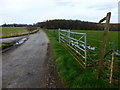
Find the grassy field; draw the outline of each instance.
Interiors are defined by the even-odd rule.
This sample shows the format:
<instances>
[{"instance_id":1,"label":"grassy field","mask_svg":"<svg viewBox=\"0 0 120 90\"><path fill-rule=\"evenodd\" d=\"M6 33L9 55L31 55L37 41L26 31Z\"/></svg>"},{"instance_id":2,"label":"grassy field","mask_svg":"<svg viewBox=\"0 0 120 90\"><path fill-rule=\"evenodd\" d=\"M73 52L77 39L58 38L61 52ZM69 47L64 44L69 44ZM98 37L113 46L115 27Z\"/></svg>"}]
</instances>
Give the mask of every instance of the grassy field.
<instances>
[{"instance_id":1,"label":"grassy field","mask_svg":"<svg viewBox=\"0 0 120 90\"><path fill-rule=\"evenodd\" d=\"M87 39L87 44L92 44L90 45L101 47L100 45L102 44L103 37L104 31L100 31L90 30L70 30L73 32L86 33ZM108 46L111 44L108 43L112 42L114 42L115 46L116 49L120 49L120 47L118 47L118 42L119 44L118 40L119 36L118 34L120 34L120 32L116 31L109 31L108 34L108 41L107 39L108 44L107 42ZM58 34L58 30L53 30L53 32L57 35ZM80 37L78 36L74 36L78 38Z\"/></svg>"},{"instance_id":2,"label":"grassy field","mask_svg":"<svg viewBox=\"0 0 120 90\"><path fill-rule=\"evenodd\" d=\"M104 32L102 31L96 31L82 30L71 30L74 32L86 33L87 35L87 42L88 44L92 44L92 45L100 47L102 41L103 40L103 36ZM106 41L110 42L114 42L115 43L115 47L116 49L120 49L118 46L118 32L116 31L109 31L108 34L108 40ZM101 42L99 42L100 40ZM91 42L93 43L90 43ZM109 46L109 43L108 44Z\"/></svg>"},{"instance_id":3,"label":"grassy field","mask_svg":"<svg viewBox=\"0 0 120 90\"><path fill-rule=\"evenodd\" d=\"M26 27L2 27L2 37L7 36L19 35L24 33L28 33L28 30L27 32Z\"/></svg>"},{"instance_id":4,"label":"grassy field","mask_svg":"<svg viewBox=\"0 0 120 90\"><path fill-rule=\"evenodd\" d=\"M57 37L58 33L56 29L56 31L54 30L50 30L52 31L46 31L47 34L51 41L53 52L53 57L55 61L57 69L59 73L59 74L63 81L66 86L70 88L114 88L118 86L111 84L109 84L109 81L104 77L103 77L99 80L96 79L97 75L97 72L93 70L95 68L87 67L85 70L81 68L81 67L69 53L65 48L58 43L58 35ZM102 38L103 32L101 31L95 32L97 31L85 31L73 30L76 32L86 32L87 34L87 38L89 35L89 38L93 39L102 40ZM116 40L118 36L117 35L117 31L116 33L115 31L113 35L113 31L109 36L110 38L110 35L113 36L115 35L116 38L112 39L112 41L114 40L116 42L118 41ZM101 45L97 43L96 45L95 40L91 40L93 41L88 43L91 44L101 47L99 46ZM96 54L99 52L95 52ZM110 42L111 40L111 39L109 40ZM91 59L87 60L90 61L90 60Z\"/></svg>"},{"instance_id":5,"label":"grassy field","mask_svg":"<svg viewBox=\"0 0 120 90\"><path fill-rule=\"evenodd\" d=\"M0 29L0 38L4 38L13 37L20 36L33 34L39 31L38 30L38 29L35 30L31 32L27 31L27 28L25 27L2 27L2 29ZM2 46L2 49L4 49L13 45L15 42L10 42L12 43L2 43L2 45L0 45L0 49Z\"/></svg>"},{"instance_id":6,"label":"grassy field","mask_svg":"<svg viewBox=\"0 0 120 90\"><path fill-rule=\"evenodd\" d=\"M27 31L26 27L2 27L2 31L1 30L0 32L2 32L2 35L0 38L5 37L15 36L24 34L29 33L31 32Z\"/></svg>"}]
</instances>

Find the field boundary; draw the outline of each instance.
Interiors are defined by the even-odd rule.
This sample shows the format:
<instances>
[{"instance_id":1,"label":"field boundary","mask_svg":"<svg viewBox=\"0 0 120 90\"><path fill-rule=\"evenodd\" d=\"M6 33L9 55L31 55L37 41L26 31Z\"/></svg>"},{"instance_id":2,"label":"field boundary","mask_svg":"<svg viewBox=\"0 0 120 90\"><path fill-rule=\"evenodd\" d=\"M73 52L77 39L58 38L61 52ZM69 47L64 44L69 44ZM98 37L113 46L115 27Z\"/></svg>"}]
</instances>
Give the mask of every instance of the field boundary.
<instances>
[{"instance_id":1,"label":"field boundary","mask_svg":"<svg viewBox=\"0 0 120 90\"><path fill-rule=\"evenodd\" d=\"M8 36L4 36L1 38L0 39L7 38L16 37L28 35L33 34L38 32L40 30L35 30L32 32L23 34L17 35Z\"/></svg>"},{"instance_id":2,"label":"field boundary","mask_svg":"<svg viewBox=\"0 0 120 90\"><path fill-rule=\"evenodd\" d=\"M109 43L109 48L105 54L104 59L105 59L104 66L104 70L103 68L104 74L103 72L102 78L104 78L106 80L110 83L111 83L111 75L112 75L111 72L113 73L113 81L112 83L116 83L114 84L118 85L118 78L119 78L117 74L118 73L120 72L116 71L116 70L118 66L117 61L118 63L118 58L120 55L118 52L117 50L116 52L114 45L116 43L111 43L113 42ZM101 53L100 54L101 47L97 47L91 44L90 42L94 42L96 41L100 43L98 44L102 43L102 41L96 40L95 39L93 40L86 41L88 42L86 46L87 48L87 60L88 58L87 63L87 67L86 69L91 68L92 70L92 72L96 72L97 73L99 61L100 61L100 57ZM78 63L81 67L85 69L84 67L84 66L81 65L81 63L79 63L79 59L80 61L81 59L79 55L76 55L78 54L72 51L74 50L70 49L69 45L68 45L65 43L64 42L60 43L59 42L60 42L59 39L60 38L59 35L59 30L48 30L49 33L57 39L58 43L63 46L66 50L67 51L72 55L70 56L74 56L73 57ZM115 54L113 55L111 51L111 50L115 52L112 52ZM115 76L116 79L114 79ZM67 37L66 39L68 39ZM68 41L67 43L69 43ZM97 54L96 52L97 50ZM114 66L113 64L114 62ZM88 38L89 40L89 37ZM115 70L112 70L113 69ZM96 76L97 78L97 75Z\"/></svg>"},{"instance_id":3,"label":"field boundary","mask_svg":"<svg viewBox=\"0 0 120 90\"><path fill-rule=\"evenodd\" d=\"M111 88L115 88L112 82L112 84L111 84L104 78L103 77L99 80L96 79L97 73L93 67L88 67L85 69L82 68L72 55L67 49L69 48L65 48L69 46L62 44L61 44L58 42L59 40L58 30L47 29L45 30L48 36L49 37L52 44L53 50L53 57L56 63L57 69L59 74L63 80L64 84L71 88L86 88L84 87L89 88L91 87L96 88L107 88L107 87ZM62 46L64 45L65 47Z\"/></svg>"}]
</instances>

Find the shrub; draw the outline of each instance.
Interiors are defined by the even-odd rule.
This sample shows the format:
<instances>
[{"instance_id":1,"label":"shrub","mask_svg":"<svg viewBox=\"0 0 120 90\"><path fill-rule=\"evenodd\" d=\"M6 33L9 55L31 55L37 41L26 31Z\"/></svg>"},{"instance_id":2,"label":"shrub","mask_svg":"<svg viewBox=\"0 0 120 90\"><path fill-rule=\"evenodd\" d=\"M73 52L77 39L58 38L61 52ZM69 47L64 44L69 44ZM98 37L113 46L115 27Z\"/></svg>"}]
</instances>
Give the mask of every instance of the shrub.
<instances>
[{"instance_id":1,"label":"shrub","mask_svg":"<svg viewBox=\"0 0 120 90\"><path fill-rule=\"evenodd\" d=\"M27 26L27 31L31 32L37 29L37 27L31 26Z\"/></svg>"}]
</instances>

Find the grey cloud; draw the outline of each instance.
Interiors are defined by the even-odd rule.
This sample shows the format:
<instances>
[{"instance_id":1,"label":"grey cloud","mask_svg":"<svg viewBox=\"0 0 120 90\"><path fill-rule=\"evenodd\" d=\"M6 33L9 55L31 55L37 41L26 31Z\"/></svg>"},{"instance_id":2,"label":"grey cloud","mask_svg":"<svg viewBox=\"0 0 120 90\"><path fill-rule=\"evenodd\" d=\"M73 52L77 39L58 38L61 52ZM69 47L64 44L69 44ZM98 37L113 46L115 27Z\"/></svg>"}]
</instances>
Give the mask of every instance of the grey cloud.
<instances>
[{"instance_id":1,"label":"grey cloud","mask_svg":"<svg viewBox=\"0 0 120 90\"><path fill-rule=\"evenodd\" d=\"M117 7L118 6L112 5L104 5L100 7L96 10L109 10Z\"/></svg>"},{"instance_id":2,"label":"grey cloud","mask_svg":"<svg viewBox=\"0 0 120 90\"><path fill-rule=\"evenodd\" d=\"M59 6L67 6L74 7L75 5L75 3L71 2L57 2L55 3Z\"/></svg>"},{"instance_id":3,"label":"grey cloud","mask_svg":"<svg viewBox=\"0 0 120 90\"><path fill-rule=\"evenodd\" d=\"M120 2L119 0L118 7L118 23L120 23Z\"/></svg>"},{"instance_id":4,"label":"grey cloud","mask_svg":"<svg viewBox=\"0 0 120 90\"><path fill-rule=\"evenodd\" d=\"M108 3L104 4L101 4L89 6L88 8L90 8L98 10L110 10L117 7L117 4L115 3Z\"/></svg>"},{"instance_id":5,"label":"grey cloud","mask_svg":"<svg viewBox=\"0 0 120 90\"><path fill-rule=\"evenodd\" d=\"M30 23L39 21L43 21L49 19L54 19L58 18L67 19L78 19L88 21L97 21L99 16L101 17L106 11L105 10L109 11L107 10L113 9L110 11L114 11L113 8L117 7L118 4L117 4L115 0L111 0L111 2L110 2L107 0L99 0L101 1L93 0L59 0L4 0L5 2L4 4L0 3L0 9L3 8L4 8L3 12L1 12L0 13L2 13L2 16L4 16L4 21L8 23ZM117 16L113 15L113 22L116 22L114 18ZM93 15L94 13L98 13L98 15ZM93 14L89 15L89 13L90 12ZM106 1L107 2L102 2L102 1ZM103 11L102 12L102 13L99 12ZM1 20L0 23L2 23ZM12 3L9 3L10 2ZM100 10L102 11L99 11Z\"/></svg>"}]
</instances>

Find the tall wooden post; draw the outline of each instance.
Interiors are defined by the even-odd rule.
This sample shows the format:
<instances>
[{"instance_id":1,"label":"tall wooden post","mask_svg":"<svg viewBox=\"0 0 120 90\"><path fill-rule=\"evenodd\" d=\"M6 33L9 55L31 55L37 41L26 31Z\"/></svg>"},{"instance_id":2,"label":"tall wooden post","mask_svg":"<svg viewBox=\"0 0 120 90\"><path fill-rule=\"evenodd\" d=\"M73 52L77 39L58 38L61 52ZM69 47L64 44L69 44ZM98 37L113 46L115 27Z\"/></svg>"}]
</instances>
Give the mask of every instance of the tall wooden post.
<instances>
[{"instance_id":1,"label":"tall wooden post","mask_svg":"<svg viewBox=\"0 0 120 90\"><path fill-rule=\"evenodd\" d=\"M106 20L104 31L104 36L102 46L101 55L98 68L98 74L97 79L100 79L102 72L104 61L104 57L106 49L107 38L108 38L109 25L111 14L111 12L110 12L106 14L108 15L101 20L100 21L99 23L104 22L102 21Z\"/></svg>"}]
</instances>

